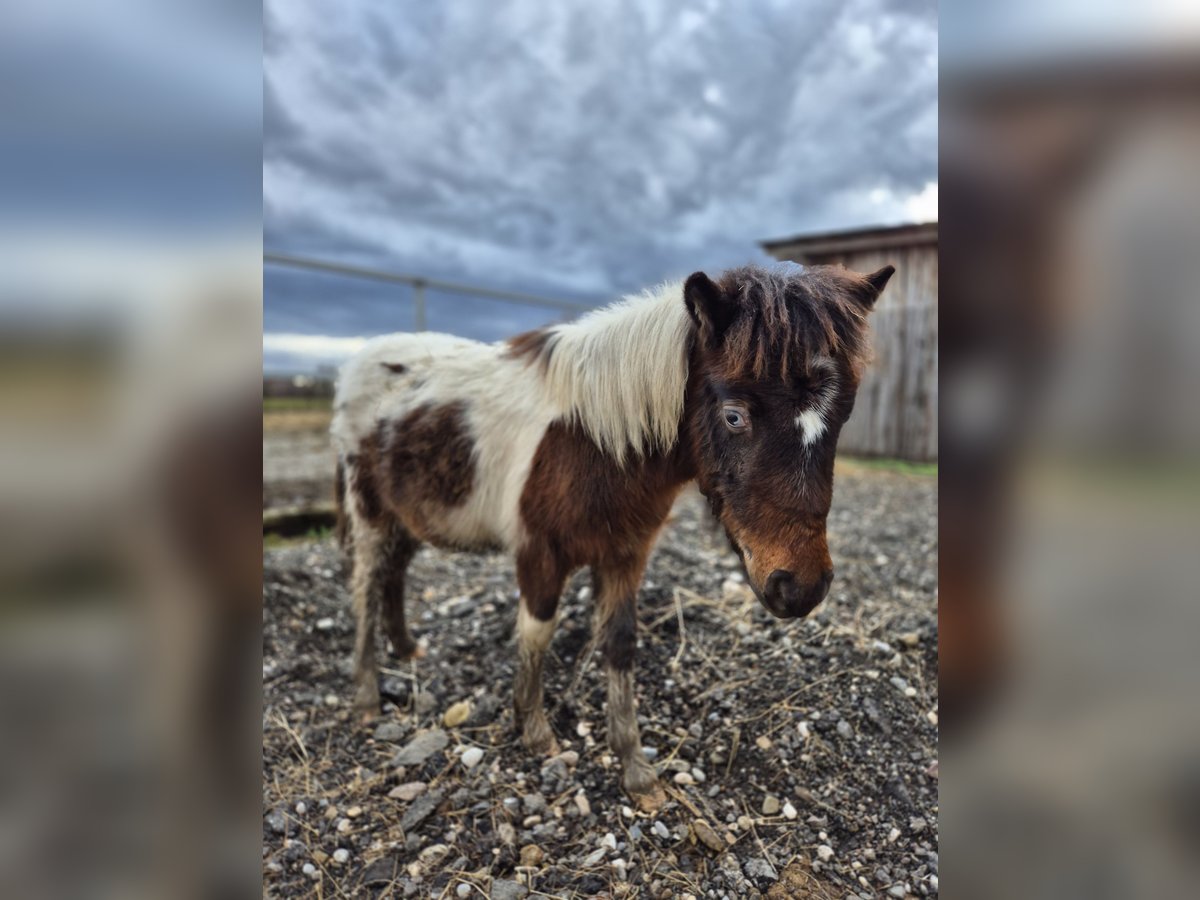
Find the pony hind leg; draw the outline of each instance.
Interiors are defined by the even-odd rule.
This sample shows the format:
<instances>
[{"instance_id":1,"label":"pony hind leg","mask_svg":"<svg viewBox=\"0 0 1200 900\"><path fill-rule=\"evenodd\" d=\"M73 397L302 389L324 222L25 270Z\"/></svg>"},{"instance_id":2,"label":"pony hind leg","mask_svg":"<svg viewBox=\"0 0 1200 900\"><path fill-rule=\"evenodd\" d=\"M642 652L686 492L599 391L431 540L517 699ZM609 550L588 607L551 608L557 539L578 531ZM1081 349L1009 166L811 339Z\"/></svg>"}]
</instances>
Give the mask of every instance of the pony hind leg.
<instances>
[{"instance_id":1,"label":"pony hind leg","mask_svg":"<svg viewBox=\"0 0 1200 900\"><path fill-rule=\"evenodd\" d=\"M665 794L659 783L654 769L646 758L642 746L635 708L634 660L636 649L636 599L644 564L644 559L621 564L594 567L597 631L604 658L608 689L606 716L608 742L621 764L623 789L646 811L656 811L666 800Z\"/></svg>"},{"instance_id":2,"label":"pony hind leg","mask_svg":"<svg viewBox=\"0 0 1200 900\"><path fill-rule=\"evenodd\" d=\"M351 521L353 549L351 581L352 606L355 618L356 628L352 662L353 678L355 686L354 710L367 717L378 713L380 708L379 676L376 655L376 631L380 612L387 532L355 515Z\"/></svg>"},{"instance_id":3,"label":"pony hind leg","mask_svg":"<svg viewBox=\"0 0 1200 900\"><path fill-rule=\"evenodd\" d=\"M533 753L556 753L558 746L544 710L543 678L543 658L554 631L558 603L566 578L566 569L550 558L522 552L518 557L517 574L520 593L517 628L518 638L518 668L514 685L514 712L517 725L521 730L523 744Z\"/></svg>"},{"instance_id":4,"label":"pony hind leg","mask_svg":"<svg viewBox=\"0 0 1200 900\"><path fill-rule=\"evenodd\" d=\"M398 659L405 660L424 657L424 649L413 637L408 627L405 614L405 592L406 574L413 557L420 546L420 542L402 526L397 523L391 529L384 547L384 562L381 577L382 614L384 629L390 642L392 655Z\"/></svg>"}]
</instances>

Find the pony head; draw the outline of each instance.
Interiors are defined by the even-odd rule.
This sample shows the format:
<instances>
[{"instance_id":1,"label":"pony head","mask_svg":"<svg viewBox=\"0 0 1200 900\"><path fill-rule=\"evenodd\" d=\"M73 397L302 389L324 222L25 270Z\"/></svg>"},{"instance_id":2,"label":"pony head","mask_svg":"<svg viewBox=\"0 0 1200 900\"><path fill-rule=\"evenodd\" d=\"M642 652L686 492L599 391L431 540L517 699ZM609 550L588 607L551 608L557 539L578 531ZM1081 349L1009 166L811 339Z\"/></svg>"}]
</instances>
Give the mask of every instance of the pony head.
<instances>
[{"instance_id":1,"label":"pony head","mask_svg":"<svg viewBox=\"0 0 1200 900\"><path fill-rule=\"evenodd\" d=\"M831 505L835 449L840 431L851 412L868 354L867 317L895 269L891 265L865 276L835 266L770 268L746 267L726 271L716 282L700 271L688 277L683 298L694 330L683 431L697 464L699 485L744 564L751 588L766 608L780 619L805 616L825 598L834 574L826 537L826 520Z\"/></svg>"}]
</instances>

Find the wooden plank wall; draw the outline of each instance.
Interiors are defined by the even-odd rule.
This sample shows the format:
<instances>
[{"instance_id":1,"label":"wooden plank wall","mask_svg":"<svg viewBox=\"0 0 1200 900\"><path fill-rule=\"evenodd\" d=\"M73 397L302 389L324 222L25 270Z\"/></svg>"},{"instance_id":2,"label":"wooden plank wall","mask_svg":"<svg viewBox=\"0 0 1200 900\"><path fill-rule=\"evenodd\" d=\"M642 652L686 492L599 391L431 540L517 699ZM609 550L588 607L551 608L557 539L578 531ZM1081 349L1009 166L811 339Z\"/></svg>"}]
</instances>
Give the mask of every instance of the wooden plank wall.
<instances>
[{"instance_id":1,"label":"wooden plank wall","mask_svg":"<svg viewBox=\"0 0 1200 900\"><path fill-rule=\"evenodd\" d=\"M867 456L893 457L917 461L937 460L938 362L938 262L936 245L925 245L878 251L865 251L801 260L812 263L839 263L859 272L871 272L890 262L898 269L871 317L874 357L861 385L854 412L842 432L838 452Z\"/></svg>"}]
</instances>

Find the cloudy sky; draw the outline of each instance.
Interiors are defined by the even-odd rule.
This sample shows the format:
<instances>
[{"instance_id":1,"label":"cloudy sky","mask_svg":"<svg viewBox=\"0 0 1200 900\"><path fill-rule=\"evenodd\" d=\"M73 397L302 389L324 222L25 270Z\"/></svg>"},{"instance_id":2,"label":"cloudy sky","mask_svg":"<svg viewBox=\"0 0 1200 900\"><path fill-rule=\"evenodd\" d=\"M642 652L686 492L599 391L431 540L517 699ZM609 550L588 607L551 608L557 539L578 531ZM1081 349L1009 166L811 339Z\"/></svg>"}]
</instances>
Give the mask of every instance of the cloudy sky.
<instances>
[{"instance_id":1,"label":"cloudy sky","mask_svg":"<svg viewBox=\"0 0 1200 900\"><path fill-rule=\"evenodd\" d=\"M331 5L269 0L265 7L264 206L265 249L596 303L660 280L763 258L758 241L805 232L937 218L937 9L935 0L815 0L576 2L530 0L448 3L353 0ZM363 336L412 327L411 305L405 289L268 267L265 277L264 365L271 371L298 370L342 356ZM491 301L430 294L429 326L491 340L539 324L554 314Z\"/></svg>"}]
</instances>

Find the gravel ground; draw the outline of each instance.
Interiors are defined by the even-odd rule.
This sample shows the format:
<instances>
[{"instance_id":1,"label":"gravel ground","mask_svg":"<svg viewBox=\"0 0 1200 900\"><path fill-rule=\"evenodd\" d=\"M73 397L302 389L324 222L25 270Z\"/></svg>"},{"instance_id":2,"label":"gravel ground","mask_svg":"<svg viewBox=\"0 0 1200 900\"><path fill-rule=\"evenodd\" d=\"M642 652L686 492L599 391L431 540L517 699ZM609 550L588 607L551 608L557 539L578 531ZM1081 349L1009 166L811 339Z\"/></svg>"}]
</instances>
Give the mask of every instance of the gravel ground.
<instances>
[{"instance_id":1,"label":"gravel ground","mask_svg":"<svg viewBox=\"0 0 1200 900\"><path fill-rule=\"evenodd\" d=\"M654 817L635 812L620 791L617 769L604 743L604 681L598 657L588 658L590 606L587 576L576 576L564 596L562 618L547 661L547 700L563 752L553 759L532 758L515 740L509 703L513 671L514 577L509 558L421 551L410 570L410 619L429 656L415 664L384 661L385 713L369 726L351 717L348 663L353 632L340 554L328 540L269 549L264 557L264 894L291 897L844 897L937 896L937 479L843 465L828 526L837 576L829 599L808 621L787 623L770 618L743 585L738 566L694 493L683 497L652 558L639 602L638 709L644 743L667 786L669 801Z\"/></svg>"}]
</instances>

